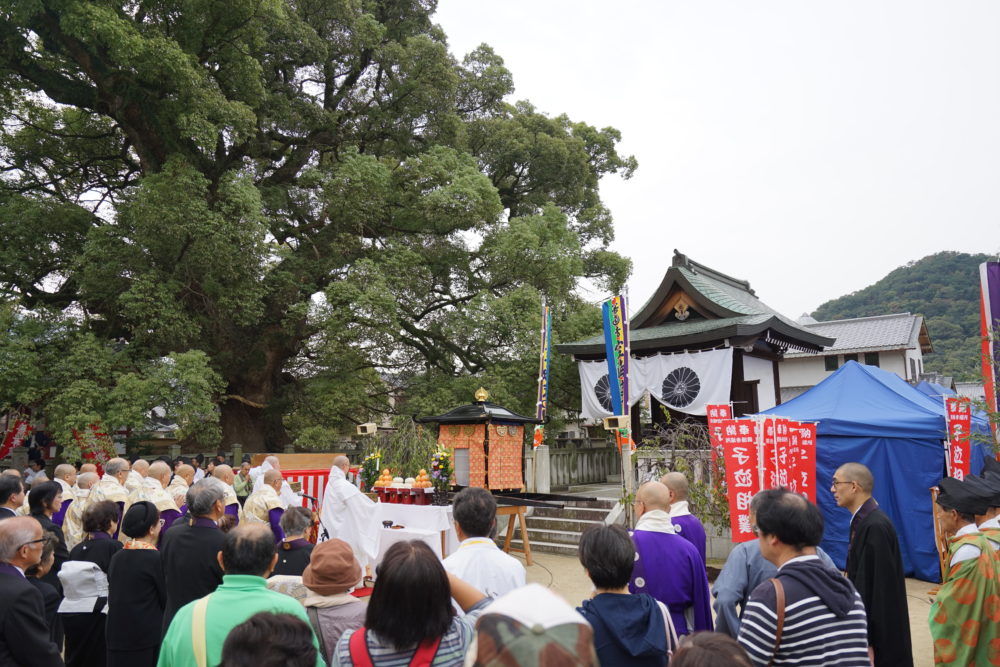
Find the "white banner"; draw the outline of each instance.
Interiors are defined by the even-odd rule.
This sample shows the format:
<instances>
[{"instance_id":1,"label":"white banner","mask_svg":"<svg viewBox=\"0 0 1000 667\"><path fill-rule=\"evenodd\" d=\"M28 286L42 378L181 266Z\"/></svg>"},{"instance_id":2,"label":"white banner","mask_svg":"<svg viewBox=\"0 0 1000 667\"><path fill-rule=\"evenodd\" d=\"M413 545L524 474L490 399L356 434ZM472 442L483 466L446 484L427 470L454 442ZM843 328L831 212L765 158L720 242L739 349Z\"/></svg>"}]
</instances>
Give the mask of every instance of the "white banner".
<instances>
[{"instance_id":1,"label":"white banner","mask_svg":"<svg viewBox=\"0 0 1000 667\"><path fill-rule=\"evenodd\" d=\"M582 405L581 414L583 418L599 420L612 415L612 406L607 361L582 361L578 362L581 383ZM636 383L637 375L634 365L635 359L631 357L629 371L629 395L633 406L641 398L644 390Z\"/></svg>"},{"instance_id":2,"label":"white banner","mask_svg":"<svg viewBox=\"0 0 1000 667\"><path fill-rule=\"evenodd\" d=\"M705 416L707 404L728 403L730 398L732 371L732 348L700 352L664 354L638 359L633 357L630 362L629 395L635 404L646 390L660 402L675 410L689 414ZM610 388L606 361L580 361L579 365L582 399L582 417L590 419L599 419L611 415Z\"/></svg>"}]
</instances>

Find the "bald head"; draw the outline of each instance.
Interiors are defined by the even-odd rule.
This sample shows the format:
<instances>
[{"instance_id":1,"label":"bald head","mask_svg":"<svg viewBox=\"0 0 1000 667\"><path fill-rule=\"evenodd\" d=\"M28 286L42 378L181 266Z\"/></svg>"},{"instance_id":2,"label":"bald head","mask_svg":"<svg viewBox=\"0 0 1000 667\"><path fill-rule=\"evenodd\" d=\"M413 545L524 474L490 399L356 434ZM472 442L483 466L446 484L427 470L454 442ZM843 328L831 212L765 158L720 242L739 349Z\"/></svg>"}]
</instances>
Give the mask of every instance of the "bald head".
<instances>
[{"instance_id":1,"label":"bald head","mask_svg":"<svg viewBox=\"0 0 1000 667\"><path fill-rule=\"evenodd\" d=\"M644 511L662 510L667 511L670 505L670 493L668 488L663 483L652 481L642 485L637 492L636 497L637 503L641 502L644 507Z\"/></svg>"},{"instance_id":2,"label":"bald head","mask_svg":"<svg viewBox=\"0 0 1000 667\"><path fill-rule=\"evenodd\" d=\"M147 472L147 477L159 481L162 487L166 488L169 482L171 474L171 470L169 465L162 461L156 461L149 465L149 468Z\"/></svg>"},{"instance_id":3,"label":"bald head","mask_svg":"<svg viewBox=\"0 0 1000 667\"><path fill-rule=\"evenodd\" d=\"M264 483L269 486L274 487L276 491L280 488L283 478L281 472L276 470L269 470L264 473L263 478Z\"/></svg>"},{"instance_id":4,"label":"bald head","mask_svg":"<svg viewBox=\"0 0 1000 667\"><path fill-rule=\"evenodd\" d=\"M80 473L96 473L97 469L96 464L89 463L85 463L80 466Z\"/></svg>"},{"instance_id":5,"label":"bald head","mask_svg":"<svg viewBox=\"0 0 1000 667\"><path fill-rule=\"evenodd\" d=\"M836 478L840 481L855 482L864 494L871 494L874 487L874 479L872 473L865 465L855 462L850 462L841 466L835 474Z\"/></svg>"},{"instance_id":6,"label":"bald head","mask_svg":"<svg viewBox=\"0 0 1000 667\"><path fill-rule=\"evenodd\" d=\"M77 482L77 486L81 489L89 489L100 479L96 472L82 472L78 475Z\"/></svg>"},{"instance_id":7,"label":"bald head","mask_svg":"<svg viewBox=\"0 0 1000 667\"><path fill-rule=\"evenodd\" d=\"M149 462L143 459L137 459L132 465L132 469L142 476L142 477L146 477L150 466Z\"/></svg>"},{"instance_id":8,"label":"bald head","mask_svg":"<svg viewBox=\"0 0 1000 667\"><path fill-rule=\"evenodd\" d=\"M677 502L687 500L688 496L689 484L685 474L678 472L671 472L661 477L660 481L671 493L673 498L671 502Z\"/></svg>"},{"instance_id":9,"label":"bald head","mask_svg":"<svg viewBox=\"0 0 1000 667\"><path fill-rule=\"evenodd\" d=\"M333 461L332 466L342 469L345 473L349 470L350 464L349 458L343 455L338 455Z\"/></svg>"},{"instance_id":10,"label":"bald head","mask_svg":"<svg viewBox=\"0 0 1000 667\"><path fill-rule=\"evenodd\" d=\"M66 463L61 464L57 465L54 471L54 476L59 479L64 479L67 475L76 474L76 469L73 465Z\"/></svg>"},{"instance_id":11,"label":"bald head","mask_svg":"<svg viewBox=\"0 0 1000 667\"><path fill-rule=\"evenodd\" d=\"M220 464L215 466L215 467L211 475L226 484L232 486L235 478L232 468L226 464Z\"/></svg>"},{"instance_id":12,"label":"bald head","mask_svg":"<svg viewBox=\"0 0 1000 667\"><path fill-rule=\"evenodd\" d=\"M15 477L21 479L22 476L19 470L13 469L5 469L2 474L5 475Z\"/></svg>"},{"instance_id":13,"label":"bald head","mask_svg":"<svg viewBox=\"0 0 1000 667\"><path fill-rule=\"evenodd\" d=\"M280 462L276 456L270 455L265 458L265 462L269 464L274 470L280 471L281 467L280 466Z\"/></svg>"},{"instance_id":14,"label":"bald head","mask_svg":"<svg viewBox=\"0 0 1000 667\"><path fill-rule=\"evenodd\" d=\"M190 486L193 482L195 471L191 465L183 464L176 469L176 475L185 481Z\"/></svg>"}]
</instances>

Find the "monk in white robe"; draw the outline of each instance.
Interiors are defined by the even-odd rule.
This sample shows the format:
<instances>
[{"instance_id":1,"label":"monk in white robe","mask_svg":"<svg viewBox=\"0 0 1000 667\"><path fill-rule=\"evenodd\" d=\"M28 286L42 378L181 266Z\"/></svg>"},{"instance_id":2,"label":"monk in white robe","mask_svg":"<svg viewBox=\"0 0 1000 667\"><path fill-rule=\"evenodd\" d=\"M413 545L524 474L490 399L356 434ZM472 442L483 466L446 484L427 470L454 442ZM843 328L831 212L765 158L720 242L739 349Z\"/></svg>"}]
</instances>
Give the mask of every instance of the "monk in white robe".
<instances>
[{"instance_id":1,"label":"monk in white robe","mask_svg":"<svg viewBox=\"0 0 1000 667\"><path fill-rule=\"evenodd\" d=\"M82 520L84 510L88 507L90 491L94 484L98 482L99 478L96 472L82 472L77 477L77 481L74 490L74 500L67 509L62 526L67 547L69 551L87 536L83 529Z\"/></svg>"},{"instance_id":2,"label":"monk in white robe","mask_svg":"<svg viewBox=\"0 0 1000 667\"><path fill-rule=\"evenodd\" d=\"M94 503L107 500L117 504L119 511L118 524L112 537L119 540L120 525L128 495L124 482L127 478L131 468L129 462L125 459L116 457L109 460L104 464L104 474L100 481L92 487L88 503Z\"/></svg>"},{"instance_id":3,"label":"monk in white robe","mask_svg":"<svg viewBox=\"0 0 1000 667\"><path fill-rule=\"evenodd\" d=\"M279 458L273 455L268 455L261 465L250 470L250 476L253 481L255 490L260 481L261 476L270 470L281 472L281 468ZM283 479L281 488L278 493L283 509L287 509L288 506L300 504L302 500L300 496L293 492L288 482Z\"/></svg>"},{"instance_id":4,"label":"monk in white robe","mask_svg":"<svg viewBox=\"0 0 1000 667\"><path fill-rule=\"evenodd\" d=\"M171 477L170 467L162 461L156 461L150 466L141 486L128 495L128 506L141 501L152 502L159 510L162 523L159 533L158 546L168 528L181 516L180 507L172 494L167 491L168 483Z\"/></svg>"},{"instance_id":5,"label":"monk in white robe","mask_svg":"<svg viewBox=\"0 0 1000 667\"><path fill-rule=\"evenodd\" d=\"M231 467L226 464L215 465L211 476L220 480L225 486L225 497L223 501L225 504L225 513L233 517L234 525L238 525L240 505L233 484L235 479L235 475Z\"/></svg>"},{"instance_id":6,"label":"monk in white robe","mask_svg":"<svg viewBox=\"0 0 1000 667\"><path fill-rule=\"evenodd\" d=\"M348 481L346 477L350 464L346 456L339 456L334 460L325 489L321 513L321 522L328 533L328 537L340 539L348 543L362 567L374 565L379 552L380 528L377 518L377 504L367 497L353 484Z\"/></svg>"},{"instance_id":7,"label":"monk in white robe","mask_svg":"<svg viewBox=\"0 0 1000 667\"><path fill-rule=\"evenodd\" d=\"M75 498L74 487L77 480L77 472L75 467L70 464L64 463L56 466L53 479L59 484L62 489L62 504L60 509L50 518L53 522L60 526L64 525L65 516L68 508Z\"/></svg>"},{"instance_id":8,"label":"monk in white robe","mask_svg":"<svg viewBox=\"0 0 1000 667\"><path fill-rule=\"evenodd\" d=\"M131 469L127 478L124 483L124 485L129 493L131 493L142 486L144 480L147 476L150 463L143 459L137 459L132 465Z\"/></svg>"},{"instance_id":9,"label":"monk in white robe","mask_svg":"<svg viewBox=\"0 0 1000 667\"><path fill-rule=\"evenodd\" d=\"M193 467L187 464L182 464L176 468L175 472L167 487L168 494L175 498L180 497L185 497L190 486L193 482L195 472ZM186 501L182 499L179 505L183 513Z\"/></svg>"},{"instance_id":10,"label":"monk in white robe","mask_svg":"<svg viewBox=\"0 0 1000 667\"><path fill-rule=\"evenodd\" d=\"M255 522L269 524L274 535L276 544L282 542L285 535L279 523L284 512L278 492L283 481L281 473L275 470L268 470L261 476L259 484L255 484L254 490L245 502L240 515L240 522Z\"/></svg>"}]
</instances>

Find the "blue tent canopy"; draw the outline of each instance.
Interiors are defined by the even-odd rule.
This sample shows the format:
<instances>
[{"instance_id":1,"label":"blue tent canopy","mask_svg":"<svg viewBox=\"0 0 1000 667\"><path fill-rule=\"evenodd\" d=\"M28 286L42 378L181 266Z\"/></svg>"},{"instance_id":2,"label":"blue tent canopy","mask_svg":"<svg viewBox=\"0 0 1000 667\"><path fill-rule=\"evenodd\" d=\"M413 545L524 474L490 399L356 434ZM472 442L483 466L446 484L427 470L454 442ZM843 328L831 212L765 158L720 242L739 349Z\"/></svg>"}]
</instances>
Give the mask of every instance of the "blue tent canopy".
<instances>
[{"instance_id":1,"label":"blue tent canopy","mask_svg":"<svg viewBox=\"0 0 1000 667\"><path fill-rule=\"evenodd\" d=\"M817 502L825 521L823 548L840 568L845 568L849 534L850 512L836 505L829 487L834 473L844 462L860 462L871 470L876 480L874 497L896 526L906 574L928 581L940 581L940 573L933 535L933 511L929 489L944 475L946 433L943 402L919 391L896 375L880 369L850 361L815 387L787 402L761 413L801 421L818 421L816 464ZM980 443L973 443L971 469L975 474L982 470L984 449ZM973 418L973 432L989 433L989 426L983 420Z\"/></svg>"},{"instance_id":2,"label":"blue tent canopy","mask_svg":"<svg viewBox=\"0 0 1000 667\"><path fill-rule=\"evenodd\" d=\"M928 381L922 381L914 387L919 391L930 397L940 399L940 397L957 396L956 392L942 385L936 383L932 383Z\"/></svg>"}]
</instances>

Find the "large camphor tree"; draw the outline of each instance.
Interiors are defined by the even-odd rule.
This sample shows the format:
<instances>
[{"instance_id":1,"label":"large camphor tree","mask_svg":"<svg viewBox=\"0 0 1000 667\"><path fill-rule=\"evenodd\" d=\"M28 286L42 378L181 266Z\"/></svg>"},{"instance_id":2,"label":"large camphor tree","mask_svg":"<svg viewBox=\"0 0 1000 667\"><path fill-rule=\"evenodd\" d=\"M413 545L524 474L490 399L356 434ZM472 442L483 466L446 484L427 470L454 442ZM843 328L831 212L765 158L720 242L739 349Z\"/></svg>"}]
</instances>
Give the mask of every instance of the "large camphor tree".
<instances>
[{"instance_id":1,"label":"large camphor tree","mask_svg":"<svg viewBox=\"0 0 1000 667\"><path fill-rule=\"evenodd\" d=\"M385 404L388 390L434 394L434 382L493 373L500 377L537 346L538 302L543 294L567 323L587 309L574 292L581 279L607 293L619 288L630 270L627 260L608 250L613 220L599 198L599 179L607 173L630 177L636 161L617 152L618 131L545 115L526 102L510 103L512 78L492 49L482 46L460 61L449 53L445 35L433 21L435 1L308 0L1 0L0 5L0 295L2 406L26 405L42 411L58 435L94 422L137 427L155 404L208 439L258 450L287 444L289 424L360 419Z\"/></svg>"}]
</instances>

